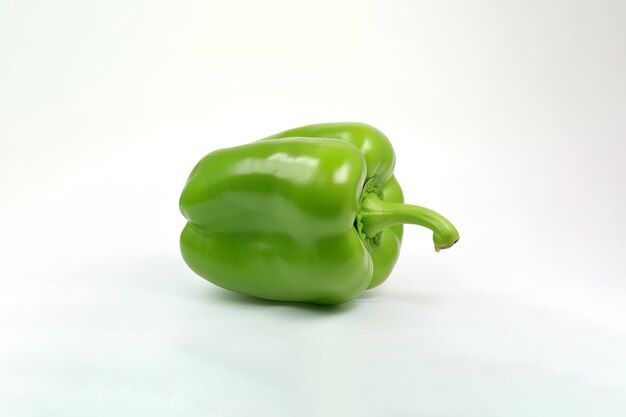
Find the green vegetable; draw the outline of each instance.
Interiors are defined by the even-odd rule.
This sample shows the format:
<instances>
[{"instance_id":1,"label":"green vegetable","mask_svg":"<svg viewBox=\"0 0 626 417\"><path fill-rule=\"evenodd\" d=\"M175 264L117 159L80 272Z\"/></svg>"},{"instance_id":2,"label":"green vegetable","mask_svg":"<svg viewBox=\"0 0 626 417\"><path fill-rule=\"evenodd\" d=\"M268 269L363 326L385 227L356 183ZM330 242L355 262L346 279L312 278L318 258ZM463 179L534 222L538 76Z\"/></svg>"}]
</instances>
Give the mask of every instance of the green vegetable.
<instances>
[{"instance_id":1,"label":"green vegetable","mask_svg":"<svg viewBox=\"0 0 626 417\"><path fill-rule=\"evenodd\" d=\"M203 157L191 172L180 199L180 209L188 222L181 235L180 244L183 258L193 271L220 287L263 299L331 304L343 303L358 297L363 291L381 284L389 275L398 257L403 231L403 223L417 224L432 229L436 251L447 248L457 242L459 235L455 227L446 219L432 210L403 203L402 191L393 174L395 155L388 138L373 126L357 123L330 123L306 126L286 131L246 145L215 151Z\"/></svg>"}]
</instances>

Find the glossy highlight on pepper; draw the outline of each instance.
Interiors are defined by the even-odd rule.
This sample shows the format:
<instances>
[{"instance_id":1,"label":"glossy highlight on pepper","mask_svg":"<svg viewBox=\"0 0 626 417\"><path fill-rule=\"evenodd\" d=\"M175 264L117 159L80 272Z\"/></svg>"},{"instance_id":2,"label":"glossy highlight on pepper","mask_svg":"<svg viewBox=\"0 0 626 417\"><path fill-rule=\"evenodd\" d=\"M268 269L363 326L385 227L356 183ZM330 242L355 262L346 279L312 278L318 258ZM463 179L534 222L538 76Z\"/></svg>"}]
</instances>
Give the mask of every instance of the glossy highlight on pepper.
<instances>
[{"instance_id":1,"label":"glossy highlight on pepper","mask_svg":"<svg viewBox=\"0 0 626 417\"><path fill-rule=\"evenodd\" d=\"M363 291L380 285L390 274L398 258L403 232L403 224L417 224L431 229L436 250L448 248L459 240L458 231L446 218L429 209L404 203L402 191L393 174L395 155L389 139L375 127L361 123L324 123L291 129L245 145L214 151L200 160L189 176L179 201L180 210L188 221L179 239L182 256L189 267L200 276L222 288L264 299L329 304L340 304L358 297Z\"/></svg>"}]
</instances>

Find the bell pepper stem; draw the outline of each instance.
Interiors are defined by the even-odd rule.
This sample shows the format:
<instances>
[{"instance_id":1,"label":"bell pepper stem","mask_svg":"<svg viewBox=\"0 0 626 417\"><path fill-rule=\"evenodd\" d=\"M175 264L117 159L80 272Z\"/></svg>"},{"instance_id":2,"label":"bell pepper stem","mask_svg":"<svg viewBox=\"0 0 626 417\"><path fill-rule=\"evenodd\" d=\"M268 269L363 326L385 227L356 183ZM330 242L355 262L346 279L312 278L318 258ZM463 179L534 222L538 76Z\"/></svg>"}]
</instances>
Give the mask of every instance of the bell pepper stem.
<instances>
[{"instance_id":1,"label":"bell pepper stem","mask_svg":"<svg viewBox=\"0 0 626 417\"><path fill-rule=\"evenodd\" d=\"M375 193L370 193L362 199L361 210L362 231L368 237L372 237L389 227L398 224L416 224L427 228L433 231L433 238L436 252L448 248L454 245L459 240L459 233L452 223L444 217L436 212L427 208L408 204L387 202L380 199Z\"/></svg>"}]
</instances>

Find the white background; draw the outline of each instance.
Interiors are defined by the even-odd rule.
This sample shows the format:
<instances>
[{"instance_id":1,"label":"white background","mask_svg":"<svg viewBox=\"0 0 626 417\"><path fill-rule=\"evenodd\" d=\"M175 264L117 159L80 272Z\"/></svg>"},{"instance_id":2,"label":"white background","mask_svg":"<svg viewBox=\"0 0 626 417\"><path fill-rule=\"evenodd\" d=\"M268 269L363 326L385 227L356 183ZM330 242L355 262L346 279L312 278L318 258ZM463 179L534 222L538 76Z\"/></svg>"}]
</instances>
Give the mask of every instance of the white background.
<instances>
[{"instance_id":1,"label":"white background","mask_svg":"<svg viewBox=\"0 0 626 417\"><path fill-rule=\"evenodd\" d=\"M221 1L205 2L117 1L9 1L0 2L0 416L432 416L437 417L626 416L626 163L626 5L620 1L378 1ZM331 121L364 121L386 132L397 150L397 174L409 202L433 208L454 221L462 236L457 246L435 254L428 230L408 226L398 266L384 285L341 307L329 308L258 301L229 293L200 279L185 266L178 251L178 235L185 222L177 209L179 194L194 163L213 149L242 144L297 125Z\"/></svg>"}]
</instances>

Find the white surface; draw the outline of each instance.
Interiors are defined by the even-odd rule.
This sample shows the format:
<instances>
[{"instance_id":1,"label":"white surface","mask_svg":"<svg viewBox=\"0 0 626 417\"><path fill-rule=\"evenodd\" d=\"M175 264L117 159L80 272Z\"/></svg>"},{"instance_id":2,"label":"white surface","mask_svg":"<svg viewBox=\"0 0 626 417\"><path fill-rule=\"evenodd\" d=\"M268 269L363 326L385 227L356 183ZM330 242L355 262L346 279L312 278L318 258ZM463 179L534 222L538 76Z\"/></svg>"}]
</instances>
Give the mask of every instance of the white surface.
<instances>
[{"instance_id":1,"label":"white surface","mask_svg":"<svg viewBox=\"0 0 626 417\"><path fill-rule=\"evenodd\" d=\"M0 416L467 416L499 416L626 416L626 243L625 135L626 131L626 11L623 2L348 2L156 2L3 2L0 6L0 254ZM243 143L300 124L344 120L365 121L388 134L398 153L397 172L408 201L436 209L456 223L462 238L454 249L436 254L428 231L407 226L400 262L385 285L342 307L325 308L256 301L228 293L201 280L185 266L178 252L178 235L184 223L176 204L187 174L199 158L213 149Z\"/></svg>"}]
</instances>

